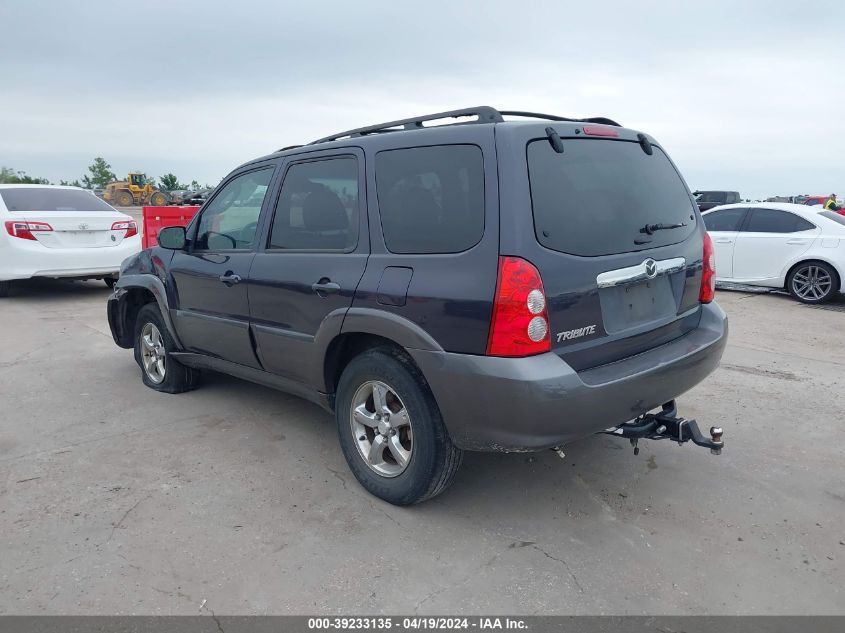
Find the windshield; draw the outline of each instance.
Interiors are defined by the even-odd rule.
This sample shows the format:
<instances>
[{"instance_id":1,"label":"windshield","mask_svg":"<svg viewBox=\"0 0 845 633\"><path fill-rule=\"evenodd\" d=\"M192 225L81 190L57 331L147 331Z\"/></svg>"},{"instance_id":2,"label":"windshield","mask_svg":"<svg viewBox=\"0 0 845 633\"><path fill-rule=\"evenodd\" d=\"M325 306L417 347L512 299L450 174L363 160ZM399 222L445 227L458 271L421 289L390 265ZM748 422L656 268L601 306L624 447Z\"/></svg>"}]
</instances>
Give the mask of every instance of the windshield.
<instances>
[{"instance_id":1,"label":"windshield","mask_svg":"<svg viewBox=\"0 0 845 633\"><path fill-rule=\"evenodd\" d=\"M695 229L695 209L683 181L665 154L656 145L652 156L647 155L638 143L612 140L565 139L563 154L556 153L547 139L531 141L528 146L529 177L536 237L542 245L554 250L582 256L594 256L642 250L677 243L689 236Z\"/></svg>"},{"instance_id":2,"label":"windshield","mask_svg":"<svg viewBox=\"0 0 845 633\"><path fill-rule=\"evenodd\" d=\"M43 187L25 187L17 188L0 189L0 196L3 200L7 209L12 212L39 211L91 211L114 212L112 207L89 191L77 189L66 189Z\"/></svg>"}]
</instances>

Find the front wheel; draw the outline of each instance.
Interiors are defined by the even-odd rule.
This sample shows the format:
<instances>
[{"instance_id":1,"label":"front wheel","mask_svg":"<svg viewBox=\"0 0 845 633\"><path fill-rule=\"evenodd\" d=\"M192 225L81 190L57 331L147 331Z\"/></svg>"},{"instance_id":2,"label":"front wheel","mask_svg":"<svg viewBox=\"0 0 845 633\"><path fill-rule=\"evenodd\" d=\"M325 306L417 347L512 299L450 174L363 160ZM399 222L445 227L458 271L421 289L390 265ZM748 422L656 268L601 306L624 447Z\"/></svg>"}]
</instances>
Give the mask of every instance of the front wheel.
<instances>
[{"instance_id":1,"label":"front wheel","mask_svg":"<svg viewBox=\"0 0 845 633\"><path fill-rule=\"evenodd\" d=\"M835 270L829 265L823 262L814 261L800 264L791 271L787 280L787 289L794 298L803 303L812 304L823 303L833 298L839 288L839 279Z\"/></svg>"},{"instance_id":2,"label":"front wheel","mask_svg":"<svg viewBox=\"0 0 845 633\"><path fill-rule=\"evenodd\" d=\"M451 484L462 461L462 451L453 445L445 427L437 404L422 375L409 359L397 351L384 348L370 350L352 360L344 370L338 385L336 404L336 419L341 447L350 469L363 487L376 496L395 505L411 505L431 498L439 494Z\"/></svg>"},{"instance_id":3,"label":"front wheel","mask_svg":"<svg viewBox=\"0 0 845 633\"><path fill-rule=\"evenodd\" d=\"M196 389L199 379L199 371L182 365L169 355L177 349L164 323L158 308L153 302L141 308L136 318L134 356L140 368L144 384L155 390L168 393L179 393Z\"/></svg>"}]
</instances>

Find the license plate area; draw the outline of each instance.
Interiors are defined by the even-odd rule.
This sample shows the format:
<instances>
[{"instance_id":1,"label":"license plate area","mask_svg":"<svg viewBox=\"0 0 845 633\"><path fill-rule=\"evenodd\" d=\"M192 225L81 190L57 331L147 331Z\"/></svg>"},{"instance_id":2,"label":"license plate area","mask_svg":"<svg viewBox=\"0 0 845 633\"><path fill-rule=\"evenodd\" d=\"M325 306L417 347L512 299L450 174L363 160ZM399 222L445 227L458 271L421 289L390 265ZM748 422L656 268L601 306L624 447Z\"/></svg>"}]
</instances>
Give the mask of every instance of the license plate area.
<instances>
[{"instance_id":1,"label":"license plate area","mask_svg":"<svg viewBox=\"0 0 845 633\"><path fill-rule=\"evenodd\" d=\"M61 231L60 235L62 244L71 247L75 246L88 247L98 246L102 244L102 238L105 231L77 230L75 231Z\"/></svg>"},{"instance_id":2,"label":"license plate area","mask_svg":"<svg viewBox=\"0 0 845 633\"><path fill-rule=\"evenodd\" d=\"M677 304L668 275L663 275L650 280L598 289L605 331L611 334L675 316L677 312Z\"/></svg>"}]
</instances>

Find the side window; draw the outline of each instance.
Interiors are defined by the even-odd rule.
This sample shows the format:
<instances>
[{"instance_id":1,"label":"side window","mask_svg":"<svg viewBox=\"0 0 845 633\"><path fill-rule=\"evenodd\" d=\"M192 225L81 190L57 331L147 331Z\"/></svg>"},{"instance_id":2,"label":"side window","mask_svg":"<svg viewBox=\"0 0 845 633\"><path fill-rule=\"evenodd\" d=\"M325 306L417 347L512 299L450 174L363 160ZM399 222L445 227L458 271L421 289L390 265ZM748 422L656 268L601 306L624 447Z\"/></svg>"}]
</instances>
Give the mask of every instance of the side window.
<instances>
[{"instance_id":1,"label":"side window","mask_svg":"<svg viewBox=\"0 0 845 633\"><path fill-rule=\"evenodd\" d=\"M743 231L748 232L775 233L791 233L808 230L816 228L812 223L792 213L779 210L759 208L754 208L749 221Z\"/></svg>"},{"instance_id":2,"label":"side window","mask_svg":"<svg viewBox=\"0 0 845 633\"><path fill-rule=\"evenodd\" d=\"M194 249L211 251L249 249L253 245L260 211L273 171L271 167L240 175L223 186L214 198L203 211L199 221Z\"/></svg>"},{"instance_id":3,"label":"side window","mask_svg":"<svg viewBox=\"0 0 845 633\"><path fill-rule=\"evenodd\" d=\"M705 214L703 217L705 225L708 231L725 231L729 232L738 231L747 210L746 208L733 208L731 209L725 209Z\"/></svg>"},{"instance_id":4,"label":"side window","mask_svg":"<svg viewBox=\"0 0 845 633\"><path fill-rule=\"evenodd\" d=\"M375 162L378 203L385 244L390 252L411 254L455 253L469 249L480 241L484 231L484 173L482 151L475 145L446 145L382 151L377 154Z\"/></svg>"},{"instance_id":5,"label":"side window","mask_svg":"<svg viewBox=\"0 0 845 633\"><path fill-rule=\"evenodd\" d=\"M276 207L268 249L349 251L356 246L358 235L358 171L357 158L350 156L341 157L294 164L287 171Z\"/></svg>"}]
</instances>

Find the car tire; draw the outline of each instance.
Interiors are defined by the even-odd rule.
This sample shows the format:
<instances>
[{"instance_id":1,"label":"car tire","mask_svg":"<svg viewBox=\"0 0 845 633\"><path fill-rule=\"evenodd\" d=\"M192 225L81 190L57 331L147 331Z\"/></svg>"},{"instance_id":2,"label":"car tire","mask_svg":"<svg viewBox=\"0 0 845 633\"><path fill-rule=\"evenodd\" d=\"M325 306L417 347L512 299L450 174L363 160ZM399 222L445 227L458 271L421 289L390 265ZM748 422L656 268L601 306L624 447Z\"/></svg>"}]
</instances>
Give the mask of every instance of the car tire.
<instances>
[{"instance_id":1,"label":"car tire","mask_svg":"<svg viewBox=\"0 0 845 633\"><path fill-rule=\"evenodd\" d=\"M787 278L787 291L797 300L806 304L820 304L828 301L834 297L839 290L840 284L839 276L833 267L821 261L807 261L799 264L792 269Z\"/></svg>"},{"instance_id":2,"label":"car tire","mask_svg":"<svg viewBox=\"0 0 845 633\"><path fill-rule=\"evenodd\" d=\"M181 393L195 389L198 385L200 374L198 370L184 366L170 355L176 348L159 310L155 303L149 303L141 308L136 319L134 353L135 359L141 369L142 379L145 385L157 391L168 393Z\"/></svg>"},{"instance_id":3,"label":"car tire","mask_svg":"<svg viewBox=\"0 0 845 633\"><path fill-rule=\"evenodd\" d=\"M405 506L428 500L441 493L452 483L462 461L463 452L452 444L437 404L422 374L409 358L397 350L389 348L373 348L354 358L345 368L339 381L335 409L340 444L349 467L361 485L372 494L394 505Z\"/></svg>"},{"instance_id":4,"label":"car tire","mask_svg":"<svg viewBox=\"0 0 845 633\"><path fill-rule=\"evenodd\" d=\"M11 281L0 281L0 298L8 297L10 293L11 285Z\"/></svg>"}]
</instances>

